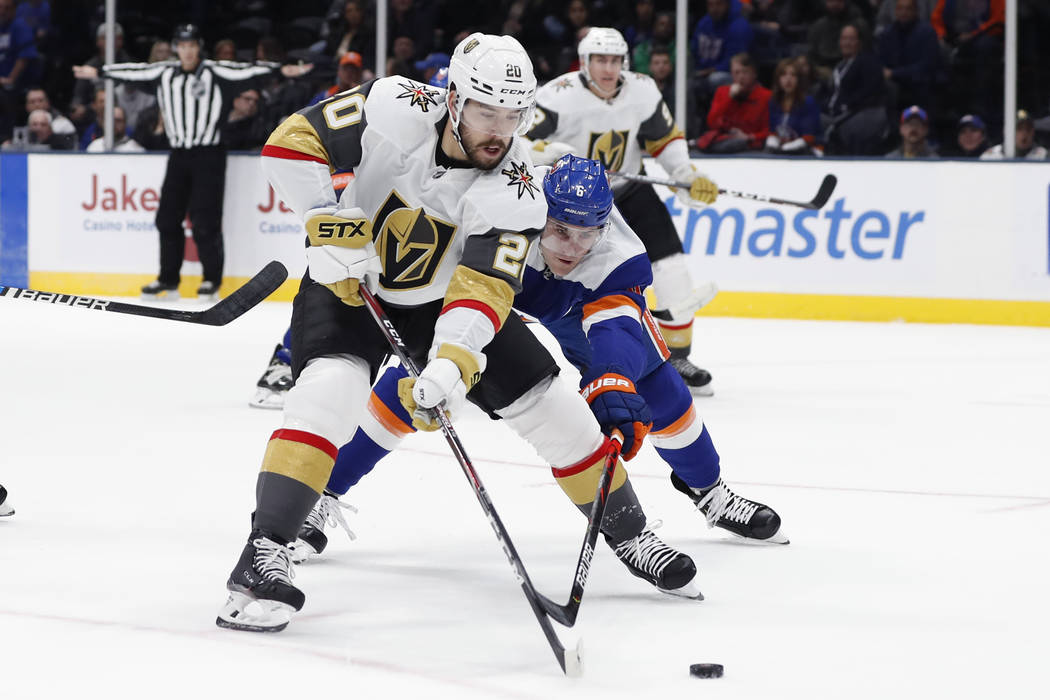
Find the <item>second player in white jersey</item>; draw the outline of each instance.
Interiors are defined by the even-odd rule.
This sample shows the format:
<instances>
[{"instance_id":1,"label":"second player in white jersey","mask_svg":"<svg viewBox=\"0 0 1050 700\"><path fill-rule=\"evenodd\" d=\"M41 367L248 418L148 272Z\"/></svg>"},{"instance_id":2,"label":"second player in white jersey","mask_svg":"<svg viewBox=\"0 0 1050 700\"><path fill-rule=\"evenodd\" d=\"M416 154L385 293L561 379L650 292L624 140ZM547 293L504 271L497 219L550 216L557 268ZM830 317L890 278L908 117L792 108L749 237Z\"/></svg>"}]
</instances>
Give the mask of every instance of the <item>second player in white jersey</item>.
<instances>
[{"instance_id":1,"label":"second player in white jersey","mask_svg":"<svg viewBox=\"0 0 1050 700\"><path fill-rule=\"evenodd\" d=\"M533 161L541 165L569 153L600 161L609 172L641 173L643 153L649 153L677 181L690 183L690 190L679 189L674 193L688 206L701 206L716 201L717 185L693 168L684 138L654 82L648 76L628 71L627 44L616 29L595 27L579 42L580 71L563 75L538 90L536 115L527 136L533 140ZM655 315L672 353L671 362L696 395L711 395L711 375L690 362L694 311L712 298L717 289L710 283L696 290L686 265L682 244L668 212L651 185L619 179L614 183L616 206L644 244L654 272L653 286L657 299Z\"/></svg>"}]
</instances>

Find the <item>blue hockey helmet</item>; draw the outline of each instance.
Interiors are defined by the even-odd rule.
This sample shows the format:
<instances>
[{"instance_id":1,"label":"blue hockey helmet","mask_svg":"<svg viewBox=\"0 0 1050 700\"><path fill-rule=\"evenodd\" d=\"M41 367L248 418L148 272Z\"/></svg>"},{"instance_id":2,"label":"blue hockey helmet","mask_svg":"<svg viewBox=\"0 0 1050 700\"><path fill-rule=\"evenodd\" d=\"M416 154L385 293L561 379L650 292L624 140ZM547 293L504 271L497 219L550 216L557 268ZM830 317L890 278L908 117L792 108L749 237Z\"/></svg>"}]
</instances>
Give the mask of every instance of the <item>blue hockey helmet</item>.
<instances>
[{"instance_id":1,"label":"blue hockey helmet","mask_svg":"<svg viewBox=\"0 0 1050 700\"><path fill-rule=\"evenodd\" d=\"M613 206L613 195L605 169L600 161L583 158L569 154L558 160L544 178L543 188L548 207L548 218L576 227L604 226Z\"/></svg>"},{"instance_id":2,"label":"blue hockey helmet","mask_svg":"<svg viewBox=\"0 0 1050 700\"><path fill-rule=\"evenodd\" d=\"M433 74L428 82L431 86L441 88L448 88L448 67L446 66L439 69Z\"/></svg>"}]
</instances>

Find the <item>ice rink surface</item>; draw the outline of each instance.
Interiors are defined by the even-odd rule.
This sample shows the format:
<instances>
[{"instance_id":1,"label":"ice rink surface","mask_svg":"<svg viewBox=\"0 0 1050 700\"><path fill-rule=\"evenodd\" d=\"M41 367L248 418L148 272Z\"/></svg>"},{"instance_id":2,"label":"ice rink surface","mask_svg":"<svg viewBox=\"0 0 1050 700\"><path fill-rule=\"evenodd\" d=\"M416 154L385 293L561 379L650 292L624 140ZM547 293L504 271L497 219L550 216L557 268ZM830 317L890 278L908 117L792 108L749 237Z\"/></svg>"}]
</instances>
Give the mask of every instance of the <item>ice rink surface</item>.
<instances>
[{"instance_id":1,"label":"ice rink surface","mask_svg":"<svg viewBox=\"0 0 1050 700\"><path fill-rule=\"evenodd\" d=\"M699 319L695 360L715 375L716 397L696 401L722 456L723 476L738 492L778 509L792 544L780 548L746 545L707 525L667 480L667 470L649 446L628 466L650 520L662 519L661 537L695 557L705 602L664 597L626 572L604 544L598 551L576 628L561 637L584 636L585 676L563 679L470 488L439 435L416 436L345 498L361 510L349 519L358 541L332 531L327 557L296 569L307 605L283 634L257 635L220 630L213 622L248 527L259 460L281 414L246 407L257 379L289 318L289 304L267 303L225 328L212 328L0 299L0 477L18 514L0 521L0 695L10 699L291 697L412 698L1047 698L1050 613L1046 536L1050 526L1050 329ZM533 451L503 427L472 411L456 420L459 431L538 588L564 601L585 525ZM725 664L722 680L691 679L687 667L700 661Z\"/></svg>"}]
</instances>

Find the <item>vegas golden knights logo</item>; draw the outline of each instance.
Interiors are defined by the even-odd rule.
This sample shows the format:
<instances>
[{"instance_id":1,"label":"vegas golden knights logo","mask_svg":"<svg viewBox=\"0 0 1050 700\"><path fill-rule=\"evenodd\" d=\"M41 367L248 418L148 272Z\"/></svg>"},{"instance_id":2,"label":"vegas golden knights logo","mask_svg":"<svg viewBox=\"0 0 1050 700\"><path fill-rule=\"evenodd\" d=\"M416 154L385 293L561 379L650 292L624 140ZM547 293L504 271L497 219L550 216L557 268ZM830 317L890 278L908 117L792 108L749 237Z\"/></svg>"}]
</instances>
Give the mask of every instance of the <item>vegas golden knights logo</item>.
<instances>
[{"instance_id":1,"label":"vegas golden knights logo","mask_svg":"<svg viewBox=\"0 0 1050 700\"><path fill-rule=\"evenodd\" d=\"M607 171L617 171L621 169L625 158L629 135L629 131L609 131L602 133L590 133L588 149L589 158L601 161Z\"/></svg>"},{"instance_id":2,"label":"vegas golden knights logo","mask_svg":"<svg viewBox=\"0 0 1050 700\"><path fill-rule=\"evenodd\" d=\"M455 234L456 227L427 214L420 208L411 208L394 190L379 210L374 226L376 232L375 245L384 270L380 280L384 288L394 290L406 290L425 286L430 283Z\"/></svg>"}]
</instances>

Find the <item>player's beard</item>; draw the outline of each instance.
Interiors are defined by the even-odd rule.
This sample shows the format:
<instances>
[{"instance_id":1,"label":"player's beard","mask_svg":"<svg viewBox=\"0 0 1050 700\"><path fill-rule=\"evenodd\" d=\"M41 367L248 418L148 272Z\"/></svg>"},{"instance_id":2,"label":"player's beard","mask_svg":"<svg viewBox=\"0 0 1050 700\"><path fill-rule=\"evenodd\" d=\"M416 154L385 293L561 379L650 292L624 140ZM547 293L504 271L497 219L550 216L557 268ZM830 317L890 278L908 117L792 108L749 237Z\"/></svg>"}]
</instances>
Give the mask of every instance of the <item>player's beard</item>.
<instances>
[{"instance_id":1,"label":"player's beard","mask_svg":"<svg viewBox=\"0 0 1050 700\"><path fill-rule=\"evenodd\" d=\"M472 166L481 170L492 170L500 164L509 150L513 137L501 138L487 134L475 140L467 129L461 129L461 138L463 150ZM498 149L498 154L494 151L490 154L489 148Z\"/></svg>"}]
</instances>

